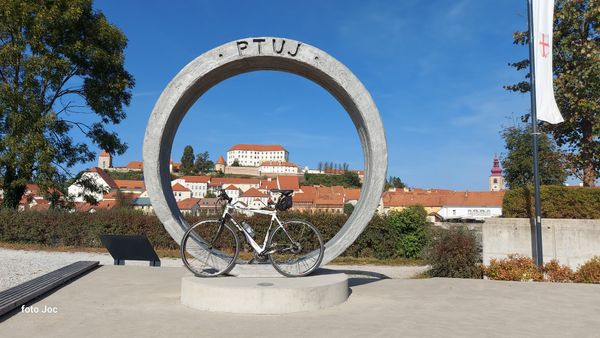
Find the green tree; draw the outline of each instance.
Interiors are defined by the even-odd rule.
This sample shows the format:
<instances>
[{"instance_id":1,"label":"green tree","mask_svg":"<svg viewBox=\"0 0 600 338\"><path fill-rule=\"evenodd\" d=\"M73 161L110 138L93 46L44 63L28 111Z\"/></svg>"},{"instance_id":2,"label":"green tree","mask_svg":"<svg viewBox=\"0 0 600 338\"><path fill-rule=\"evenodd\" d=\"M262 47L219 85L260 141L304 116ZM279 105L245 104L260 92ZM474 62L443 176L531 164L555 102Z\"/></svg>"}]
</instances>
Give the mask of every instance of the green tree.
<instances>
[{"instance_id":1,"label":"green tree","mask_svg":"<svg viewBox=\"0 0 600 338\"><path fill-rule=\"evenodd\" d=\"M71 128L81 132L90 142L112 154L123 154L127 147L115 133L108 130L107 125L120 123L126 116L123 107L129 104L134 83L133 77L124 69L124 50L127 44L127 38L118 28L111 24L101 12L93 10L92 0L59 0L53 1L5 0L0 2L0 172L3 179L4 200L2 205L7 208L16 208L28 182L35 182L44 189L57 188L64 190L64 183L70 175L69 171L75 164L95 160L96 154L83 142L76 142L70 133ZM76 119L82 112L92 115L80 120Z\"/></svg>"},{"instance_id":2,"label":"green tree","mask_svg":"<svg viewBox=\"0 0 600 338\"><path fill-rule=\"evenodd\" d=\"M211 191L207 191L206 195L205 193L205 198L215 198L217 197L215 193Z\"/></svg>"},{"instance_id":3,"label":"green tree","mask_svg":"<svg viewBox=\"0 0 600 338\"><path fill-rule=\"evenodd\" d=\"M391 176L386 180L385 189L387 190L390 188L401 188L401 189L406 187L405 183L398 177L392 176Z\"/></svg>"},{"instance_id":4,"label":"green tree","mask_svg":"<svg viewBox=\"0 0 600 338\"><path fill-rule=\"evenodd\" d=\"M344 212L345 215L350 216L354 210L355 209L354 205L353 205L349 203L345 203L343 208Z\"/></svg>"},{"instance_id":5,"label":"green tree","mask_svg":"<svg viewBox=\"0 0 600 338\"><path fill-rule=\"evenodd\" d=\"M194 164L195 170L200 173L206 173L210 172L214 169L214 165L213 161L209 160L209 153L206 151L202 153L200 153L196 156L196 160Z\"/></svg>"},{"instance_id":6,"label":"green tree","mask_svg":"<svg viewBox=\"0 0 600 338\"><path fill-rule=\"evenodd\" d=\"M240 167L240 164L238 159L237 158L233 161L232 166L235 167Z\"/></svg>"},{"instance_id":7,"label":"green tree","mask_svg":"<svg viewBox=\"0 0 600 338\"><path fill-rule=\"evenodd\" d=\"M400 239L397 245L397 255L402 257L411 258L420 257L427 242L427 211L421 206L411 206L399 211L392 211L388 214L387 219L388 224L399 233Z\"/></svg>"},{"instance_id":8,"label":"green tree","mask_svg":"<svg viewBox=\"0 0 600 338\"><path fill-rule=\"evenodd\" d=\"M557 0L555 5L553 47L554 86L557 104L566 122L556 125L542 125L542 129L551 132L559 147L567 149L569 162L573 173L583 180L584 186L593 186L600 173L600 8L600 0ZM507 90L523 93L530 92L529 80L525 80L513 85L505 86ZM515 32L513 36L516 45L529 45L528 32ZM522 60L509 65L518 70L529 70L529 60ZM528 73L525 77L530 78Z\"/></svg>"},{"instance_id":9,"label":"green tree","mask_svg":"<svg viewBox=\"0 0 600 338\"><path fill-rule=\"evenodd\" d=\"M195 171L194 162L194 151L192 146L191 145L187 145L184 149L183 154L181 158L181 167L180 167L183 174L188 175L194 172Z\"/></svg>"},{"instance_id":10,"label":"green tree","mask_svg":"<svg viewBox=\"0 0 600 338\"><path fill-rule=\"evenodd\" d=\"M506 182L510 188L523 187L533 184L533 165L532 150L531 127L523 125L505 128L502 132L502 136L505 142L505 146L507 153L503 155L501 161ZM547 185L563 185L568 176L564 154L560 151L552 139L542 132L539 136L538 141L538 147L540 183Z\"/></svg>"}]
</instances>

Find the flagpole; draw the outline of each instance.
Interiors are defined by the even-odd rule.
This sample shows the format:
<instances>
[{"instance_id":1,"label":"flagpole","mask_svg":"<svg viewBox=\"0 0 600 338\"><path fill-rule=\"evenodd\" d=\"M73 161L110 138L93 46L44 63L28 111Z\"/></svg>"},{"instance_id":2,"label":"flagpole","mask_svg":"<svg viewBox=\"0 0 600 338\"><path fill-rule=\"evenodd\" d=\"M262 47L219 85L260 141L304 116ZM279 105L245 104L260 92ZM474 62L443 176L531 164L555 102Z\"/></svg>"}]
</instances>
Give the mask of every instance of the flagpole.
<instances>
[{"instance_id":1,"label":"flagpole","mask_svg":"<svg viewBox=\"0 0 600 338\"><path fill-rule=\"evenodd\" d=\"M540 183L539 177L538 142L538 138L539 134L537 126L536 92L535 85L535 59L534 44L533 5L533 0L528 0L528 14L529 38L530 82L531 104L532 134L534 182L535 214L535 261L538 266L543 266L542 232L541 227Z\"/></svg>"}]
</instances>

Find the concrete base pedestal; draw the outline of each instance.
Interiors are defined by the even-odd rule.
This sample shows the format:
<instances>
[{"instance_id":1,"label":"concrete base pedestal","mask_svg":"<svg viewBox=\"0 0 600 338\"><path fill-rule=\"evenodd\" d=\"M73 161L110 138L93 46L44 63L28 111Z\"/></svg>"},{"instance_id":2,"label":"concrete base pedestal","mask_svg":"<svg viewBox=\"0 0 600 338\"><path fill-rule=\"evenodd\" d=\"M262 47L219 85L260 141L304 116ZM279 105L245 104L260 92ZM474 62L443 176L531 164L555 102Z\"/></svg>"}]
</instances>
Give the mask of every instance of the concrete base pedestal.
<instances>
[{"instance_id":1,"label":"concrete base pedestal","mask_svg":"<svg viewBox=\"0 0 600 338\"><path fill-rule=\"evenodd\" d=\"M278 314L318 310L340 304L346 301L349 295L348 280L347 276L344 272L298 278L241 278L235 277L201 278L191 276L182 278L181 293L181 303L194 309L215 312L262 314Z\"/></svg>"}]
</instances>

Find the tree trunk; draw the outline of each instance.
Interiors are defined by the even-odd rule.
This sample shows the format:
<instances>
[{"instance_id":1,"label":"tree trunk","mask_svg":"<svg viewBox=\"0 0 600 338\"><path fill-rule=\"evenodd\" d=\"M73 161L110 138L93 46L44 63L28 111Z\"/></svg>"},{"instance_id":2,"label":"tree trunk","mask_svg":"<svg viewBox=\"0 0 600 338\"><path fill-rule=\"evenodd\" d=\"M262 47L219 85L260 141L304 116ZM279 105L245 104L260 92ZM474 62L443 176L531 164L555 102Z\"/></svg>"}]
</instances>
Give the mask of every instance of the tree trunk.
<instances>
[{"instance_id":1,"label":"tree trunk","mask_svg":"<svg viewBox=\"0 0 600 338\"><path fill-rule=\"evenodd\" d=\"M594 142L593 125L589 120L583 121L583 126L582 130L583 134L583 138L581 146L581 157L583 169L583 185L587 187L591 187L595 186L596 176L596 169L594 165L593 158L594 154L591 150L593 147Z\"/></svg>"},{"instance_id":2,"label":"tree trunk","mask_svg":"<svg viewBox=\"0 0 600 338\"><path fill-rule=\"evenodd\" d=\"M13 185L13 182L17 179L16 175L15 170L12 166L7 166L4 178L3 187L3 198L2 207L9 209L17 209L20 201L26 190L26 185Z\"/></svg>"}]
</instances>

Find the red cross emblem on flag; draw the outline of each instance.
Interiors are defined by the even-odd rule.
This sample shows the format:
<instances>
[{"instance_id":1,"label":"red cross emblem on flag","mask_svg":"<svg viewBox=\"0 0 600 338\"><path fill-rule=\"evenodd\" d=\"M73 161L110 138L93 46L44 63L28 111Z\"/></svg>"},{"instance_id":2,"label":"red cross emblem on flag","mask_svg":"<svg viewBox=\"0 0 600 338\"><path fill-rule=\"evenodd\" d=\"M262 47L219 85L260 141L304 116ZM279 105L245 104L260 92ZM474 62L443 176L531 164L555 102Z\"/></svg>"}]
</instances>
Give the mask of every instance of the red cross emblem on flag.
<instances>
[{"instance_id":1,"label":"red cross emblem on flag","mask_svg":"<svg viewBox=\"0 0 600 338\"><path fill-rule=\"evenodd\" d=\"M550 50L550 46L548 42L546 40L547 35L543 33L541 34L542 38L541 41L539 43L541 46L542 57L546 58L549 54Z\"/></svg>"}]
</instances>

